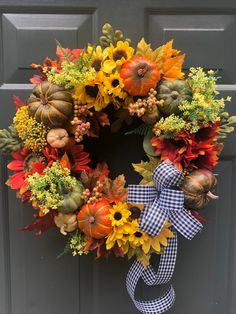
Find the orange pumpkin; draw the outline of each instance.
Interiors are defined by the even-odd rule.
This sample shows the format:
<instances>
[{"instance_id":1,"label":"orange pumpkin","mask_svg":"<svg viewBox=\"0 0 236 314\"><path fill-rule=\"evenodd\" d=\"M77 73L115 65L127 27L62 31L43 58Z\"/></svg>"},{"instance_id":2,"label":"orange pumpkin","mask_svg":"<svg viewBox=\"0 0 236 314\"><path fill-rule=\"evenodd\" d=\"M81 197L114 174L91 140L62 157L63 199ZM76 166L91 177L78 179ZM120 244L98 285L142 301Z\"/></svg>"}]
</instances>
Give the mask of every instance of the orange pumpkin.
<instances>
[{"instance_id":1,"label":"orange pumpkin","mask_svg":"<svg viewBox=\"0 0 236 314\"><path fill-rule=\"evenodd\" d=\"M120 74L123 80L125 89L130 95L135 96L140 95L138 96L143 96L147 95L150 89L156 87L157 83L160 79L160 73L155 62L153 62L142 56L134 56L123 64L121 69Z\"/></svg>"},{"instance_id":2,"label":"orange pumpkin","mask_svg":"<svg viewBox=\"0 0 236 314\"><path fill-rule=\"evenodd\" d=\"M33 117L39 122L43 122L47 126L51 128L64 126L71 118L73 114L74 105L72 96L70 92L59 86L51 83L47 81L43 81L42 83L36 85L33 90L27 101L29 114Z\"/></svg>"},{"instance_id":3,"label":"orange pumpkin","mask_svg":"<svg viewBox=\"0 0 236 314\"><path fill-rule=\"evenodd\" d=\"M69 136L66 130L62 128L58 128L56 129L52 129L48 132L47 137L47 141L50 145L51 147L58 148L62 148L68 144L69 140Z\"/></svg>"},{"instance_id":4,"label":"orange pumpkin","mask_svg":"<svg viewBox=\"0 0 236 314\"><path fill-rule=\"evenodd\" d=\"M110 209L111 207L107 201L103 200L92 204L86 204L82 206L77 216L79 229L86 234L86 235L96 239L100 239L104 237L110 233L112 229L111 222L110 218L108 216L110 213Z\"/></svg>"}]
</instances>

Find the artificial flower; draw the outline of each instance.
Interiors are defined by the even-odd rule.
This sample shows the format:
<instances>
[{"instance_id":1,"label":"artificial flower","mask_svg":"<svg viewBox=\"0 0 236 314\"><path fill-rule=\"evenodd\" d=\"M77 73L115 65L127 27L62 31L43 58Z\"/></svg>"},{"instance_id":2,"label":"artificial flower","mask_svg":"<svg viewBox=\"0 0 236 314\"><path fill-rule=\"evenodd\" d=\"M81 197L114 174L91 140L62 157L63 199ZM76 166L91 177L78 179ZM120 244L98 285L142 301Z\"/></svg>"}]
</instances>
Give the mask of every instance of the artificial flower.
<instances>
[{"instance_id":1,"label":"artificial flower","mask_svg":"<svg viewBox=\"0 0 236 314\"><path fill-rule=\"evenodd\" d=\"M20 139L24 142L25 147L35 152L41 151L43 147L47 146L46 135L48 131L48 127L46 126L41 122L36 121L36 119L32 117L30 117L27 106L21 106L17 111L13 120L15 128L17 129L18 135Z\"/></svg>"},{"instance_id":2,"label":"artificial flower","mask_svg":"<svg viewBox=\"0 0 236 314\"><path fill-rule=\"evenodd\" d=\"M107 54L109 59L105 61L103 67L103 71L106 73L111 73L117 66L119 67L133 56L134 50L132 47L130 47L128 42L118 41L116 47L115 47L111 44L110 46L105 49L105 51Z\"/></svg>"},{"instance_id":3,"label":"artificial flower","mask_svg":"<svg viewBox=\"0 0 236 314\"><path fill-rule=\"evenodd\" d=\"M113 96L114 97L120 97L118 98L123 99L125 98L127 94L123 91L124 85L123 80L120 76L118 72L114 72L116 73L110 75L109 77L105 77L104 82L104 88L108 94Z\"/></svg>"},{"instance_id":4,"label":"artificial flower","mask_svg":"<svg viewBox=\"0 0 236 314\"><path fill-rule=\"evenodd\" d=\"M94 107L96 111L100 111L108 105L110 101L110 97L109 96L106 92L103 85L104 77L104 73L101 71L99 71L96 76L95 80L88 81L86 85L77 85L75 89L74 98L80 101L80 103L84 104L88 104L88 108Z\"/></svg>"},{"instance_id":5,"label":"artificial flower","mask_svg":"<svg viewBox=\"0 0 236 314\"><path fill-rule=\"evenodd\" d=\"M106 246L107 250L111 249L112 248L117 244L122 250L124 253L125 255L128 251L129 247L128 239L129 241L129 236L135 232L137 228L136 224L132 223L134 222L128 221L130 222L127 222L118 226L114 226L112 231L107 237L106 242Z\"/></svg>"},{"instance_id":6,"label":"artificial flower","mask_svg":"<svg viewBox=\"0 0 236 314\"><path fill-rule=\"evenodd\" d=\"M174 163L179 170L187 169L188 168L192 169L205 168L211 170L215 167L218 161L218 157L223 147L222 144L218 144L216 141L217 136L218 124L205 128L201 128L196 134L191 134L190 132L184 131L175 136L174 139L166 139L163 137L156 137L152 138L151 143L155 148L155 152L160 155L162 161L168 159Z\"/></svg>"},{"instance_id":7,"label":"artificial flower","mask_svg":"<svg viewBox=\"0 0 236 314\"><path fill-rule=\"evenodd\" d=\"M61 161L61 160L65 154L65 152L68 158L68 162L67 166L71 171L75 173L79 173L82 171L86 171L90 169L88 165L89 161L90 163L89 153L83 151L84 146L75 144L73 141L69 141L69 142L64 148L60 149L54 148L50 146L45 147L42 151L43 155L46 157L47 161L47 165L50 166L53 162L58 160Z\"/></svg>"},{"instance_id":8,"label":"artificial flower","mask_svg":"<svg viewBox=\"0 0 236 314\"><path fill-rule=\"evenodd\" d=\"M26 192L28 187L27 178L29 176L36 172L41 174L45 168L44 159L38 155L32 154L29 150L24 147L20 150L16 151L11 154L14 159L14 160L10 162L7 166L8 169L14 171L15 173L9 177L9 178L6 183L8 185L13 189L19 189L19 194L22 195Z\"/></svg>"},{"instance_id":9,"label":"artificial flower","mask_svg":"<svg viewBox=\"0 0 236 314\"><path fill-rule=\"evenodd\" d=\"M111 219L112 225L113 226L119 226L127 222L128 219L131 214L131 212L129 211L127 203L123 203L119 202L119 203L115 205L110 209L110 214L107 216Z\"/></svg>"},{"instance_id":10,"label":"artificial flower","mask_svg":"<svg viewBox=\"0 0 236 314\"><path fill-rule=\"evenodd\" d=\"M88 54L91 55L91 66L96 70L94 71L99 72L101 69L102 71L103 63L107 57L107 55L106 51L103 50L101 46L99 46L99 45L95 47L91 45L89 45L87 49Z\"/></svg>"}]
</instances>

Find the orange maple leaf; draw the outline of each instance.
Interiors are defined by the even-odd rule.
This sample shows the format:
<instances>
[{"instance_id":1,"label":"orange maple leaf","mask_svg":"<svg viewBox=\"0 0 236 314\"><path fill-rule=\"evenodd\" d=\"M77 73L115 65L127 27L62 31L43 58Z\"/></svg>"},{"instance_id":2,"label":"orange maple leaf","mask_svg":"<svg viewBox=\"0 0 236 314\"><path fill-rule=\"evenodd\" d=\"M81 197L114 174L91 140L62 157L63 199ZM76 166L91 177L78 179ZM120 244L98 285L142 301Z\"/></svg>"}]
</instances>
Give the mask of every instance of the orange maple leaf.
<instances>
[{"instance_id":1,"label":"orange maple leaf","mask_svg":"<svg viewBox=\"0 0 236 314\"><path fill-rule=\"evenodd\" d=\"M182 71L182 66L184 61L185 55L186 54L180 55L180 50L173 49L172 46L173 44L173 40L167 42L163 47L162 67L161 70L164 79L169 80L174 80L183 78L184 74Z\"/></svg>"}]
</instances>

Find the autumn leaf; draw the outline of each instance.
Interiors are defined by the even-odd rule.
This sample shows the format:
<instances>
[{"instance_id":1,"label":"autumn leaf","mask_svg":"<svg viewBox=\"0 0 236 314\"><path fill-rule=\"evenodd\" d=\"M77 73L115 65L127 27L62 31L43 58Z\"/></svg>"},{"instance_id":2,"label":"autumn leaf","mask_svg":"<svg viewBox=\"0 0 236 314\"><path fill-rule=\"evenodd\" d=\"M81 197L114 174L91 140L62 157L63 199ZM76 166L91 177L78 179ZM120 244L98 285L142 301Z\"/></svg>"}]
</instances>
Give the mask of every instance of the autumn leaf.
<instances>
[{"instance_id":1,"label":"autumn leaf","mask_svg":"<svg viewBox=\"0 0 236 314\"><path fill-rule=\"evenodd\" d=\"M71 166L68 155L65 153L64 154L61 159L60 162L61 167L64 168L71 169Z\"/></svg>"},{"instance_id":2,"label":"autumn leaf","mask_svg":"<svg viewBox=\"0 0 236 314\"><path fill-rule=\"evenodd\" d=\"M114 133L118 132L121 128L124 123L124 121L127 125L131 125L133 121L133 117L131 116L130 115L128 110L122 108L116 111L116 117L117 119L112 123L111 128L111 132Z\"/></svg>"},{"instance_id":3,"label":"autumn leaf","mask_svg":"<svg viewBox=\"0 0 236 314\"><path fill-rule=\"evenodd\" d=\"M163 46L163 64L161 69L164 79L169 80L173 80L180 79L182 78L184 74L182 71L182 66L184 61L185 55L179 55L181 50L177 50L172 48L173 44L173 40L172 40L168 42Z\"/></svg>"},{"instance_id":4,"label":"autumn leaf","mask_svg":"<svg viewBox=\"0 0 236 314\"><path fill-rule=\"evenodd\" d=\"M161 46L159 47L155 50L153 51L151 59L152 61L156 62L158 69L161 69L163 64L164 48L165 47Z\"/></svg>"},{"instance_id":5,"label":"autumn leaf","mask_svg":"<svg viewBox=\"0 0 236 314\"><path fill-rule=\"evenodd\" d=\"M72 50L68 48L64 48L58 43L56 51L56 55L58 56L60 63L64 61L72 62L79 58L83 51L83 49L74 49Z\"/></svg>"},{"instance_id":6,"label":"autumn leaf","mask_svg":"<svg viewBox=\"0 0 236 314\"><path fill-rule=\"evenodd\" d=\"M143 39L145 38L142 38L137 45L137 49L136 54L142 56L144 56L150 59L151 55L152 55L153 51L151 48L151 44L147 44L145 40Z\"/></svg>"},{"instance_id":7,"label":"autumn leaf","mask_svg":"<svg viewBox=\"0 0 236 314\"><path fill-rule=\"evenodd\" d=\"M137 260L145 267L143 268L147 268L150 264L150 262L151 254L143 254L145 253L141 254L142 255L138 256Z\"/></svg>"},{"instance_id":8,"label":"autumn leaf","mask_svg":"<svg viewBox=\"0 0 236 314\"><path fill-rule=\"evenodd\" d=\"M147 57L148 59L154 62L156 62L159 69L161 68L163 62L164 46L161 46L156 49L153 51L151 47L151 44L147 44L144 39L143 37L138 44L137 47L137 52L136 54L138 55Z\"/></svg>"},{"instance_id":9,"label":"autumn leaf","mask_svg":"<svg viewBox=\"0 0 236 314\"><path fill-rule=\"evenodd\" d=\"M23 106L26 106L26 103L17 96L15 95L13 95L13 101L15 105L16 110L17 110Z\"/></svg>"},{"instance_id":10,"label":"autumn leaf","mask_svg":"<svg viewBox=\"0 0 236 314\"><path fill-rule=\"evenodd\" d=\"M30 78L30 80L31 84L35 85L40 83L45 80L44 79L42 76L41 76L34 74L32 78Z\"/></svg>"},{"instance_id":11,"label":"autumn leaf","mask_svg":"<svg viewBox=\"0 0 236 314\"><path fill-rule=\"evenodd\" d=\"M164 62L163 67L163 78L166 80L174 80L183 78L184 74L182 71L182 66L184 61L185 55L180 55L169 59Z\"/></svg>"},{"instance_id":12,"label":"autumn leaf","mask_svg":"<svg viewBox=\"0 0 236 314\"><path fill-rule=\"evenodd\" d=\"M156 63L159 70L163 76L164 79L168 80L172 80L181 79L184 74L182 71L182 67L185 55L180 55L180 50L173 49L173 40L170 41L154 50L151 49L151 44L147 44L143 38L142 38L140 42L138 43L137 48L137 55L145 56L150 60Z\"/></svg>"},{"instance_id":13,"label":"autumn leaf","mask_svg":"<svg viewBox=\"0 0 236 314\"><path fill-rule=\"evenodd\" d=\"M82 184L83 182L84 187L92 191L93 188L97 185L97 181L104 182L109 175L109 170L108 166L105 162L103 163L98 163L95 169L90 169L89 171L85 172L85 171L81 173L81 177L80 177Z\"/></svg>"},{"instance_id":14,"label":"autumn leaf","mask_svg":"<svg viewBox=\"0 0 236 314\"><path fill-rule=\"evenodd\" d=\"M163 57L164 61L171 58L176 56L180 54L181 51L179 50L173 49L173 40L170 40L170 41L163 45L164 54Z\"/></svg>"},{"instance_id":15,"label":"autumn leaf","mask_svg":"<svg viewBox=\"0 0 236 314\"><path fill-rule=\"evenodd\" d=\"M124 202L127 200L127 196L128 190L129 189L125 188L125 183L126 183L124 175L119 175L118 177L113 180L112 180L108 178L105 181L103 185L103 192L105 195L105 199L110 203L116 202L114 203Z\"/></svg>"},{"instance_id":16,"label":"autumn leaf","mask_svg":"<svg viewBox=\"0 0 236 314\"><path fill-rule=\"evenodd\" d=\"M38 236L40 236L49 229L53 227L55 227L54 218L54 216L57 214L53 211L42 217L37 219L34 223L28 225L22 228L21 231L35 231L35 235Z\"/></svg>"},{"instance_id":17,"label":"autumn leaf","mask_svg":"<svg viewBox=\"0 0 236 314\"><path fill-rule=\"evenodd\" d=\"M98 121L102 127L107 125L108 127L110 124L109 118L107 114L103 112L97 112L95 113L97 120L98 118Z\"/></svg>"},{"instance_id":18,"label":"autumn leaf","mask_svg":"<svg viewBox=\"0 0 236 314\"><path fill-rule=\"evenodd\" d=\"M145 185L153 185L152 175L154 170L161 162L161 160L160 159L149 156L148 155L149 161L146 162L142 161L140 163L136 164L133 163L134 170L140 174L143 178L140 183L140 184Z\"/></svg>"}]
</instances>

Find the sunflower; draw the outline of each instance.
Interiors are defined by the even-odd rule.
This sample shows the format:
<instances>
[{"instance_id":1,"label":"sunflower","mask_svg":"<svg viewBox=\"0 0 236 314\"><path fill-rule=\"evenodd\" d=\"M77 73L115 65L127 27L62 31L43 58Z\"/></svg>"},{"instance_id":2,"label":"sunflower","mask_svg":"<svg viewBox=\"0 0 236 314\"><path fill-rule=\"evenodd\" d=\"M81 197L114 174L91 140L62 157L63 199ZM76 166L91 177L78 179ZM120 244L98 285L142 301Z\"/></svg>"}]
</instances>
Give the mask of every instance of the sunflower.
<instances>
[{"instance_id":1,"label":"sunflower","mask_svg":"<svg viewBox=\"0 0 236 314\"><path fill-rule=\"evenodd\" d=\"M167 221L163 227L161 231L157 236L153 237L149 237L150 247L151 248L156 252L159 253L161 252L161 245L166 247L168 244L167 238L173 238L174 236L173 232L169 229L171 225L171 223Z\"/></svg>"},{"instance_id":2,"label":"sunflower","mask_svg":"<svg viewBox=\"0 0 236 314\"><path fill-rule=\"evenodd\" d=\"M138 229L138 222L133 220L134 228L136 225L136 229L134 233L129 236L129 240L131 247L135 248L137 247L141 247L144 253L144 254L148 254L152 248L155 252L160 253L161 251L161 244L162 246L166 246L168 245L167 238L171 238L174 236L173 235L172 231L168 228L172 225L168 222L166 222L164 226L158 235L154 237L149 236L148 234Z\"/></svg>"},{"instance_id":3,"label":"sunflower","mask_svg":"<svg viewBox=\"0 0 236 314\"><path fill-rule=\"evenodd\" d=\"M103 85L104 77L104 73L101 71L99 71L96 76L96 77L93 81L89 81L86 85L78 85L75 89L75 91L74 98L79 100L82 104L88 104L88 108L94 107L96 111L100 111L108 105L110 101L110 97L109 96L105 91Z\"/></svg>"},{"instance_id":4,"label":"sunflower","mask_svg":"<svg viewBox=\"0 0 236 314\"><path fill-rule=\"evenodd\" d=\"M101 49L103 48L100 46L95 47L91 45L89 45L87 49L87 51L90 55L91 53L91 65L95 70L97 72L101 71L103 66L103 63L107 57L107 52Z\"/></svg>"},{"instance_id":5,"label":"sunflower","mask_svg":"<svg viewBox=\"0 0 236 314\"><path fill-rule=\"evenodd\" d=\"M136 248L141 246L145 254L146 254L149 252L150 248L150 243L148 234L140 230L139 229L137 220L134 220L132 221L134 233L130 234L129 239L130 246L135 249Z\"/></svg>"},{"instance_id":6,"label":"sunflower","mask_svg":"<svg viewBox=\"0 0 236 314\"><path fill-rule=\"evenodd\" d=\"M113 206L114 207L110 209L110 214L108 215L112 222L112 226L118 226L122 225L127 222L129 217L131 214L131 212L129 211L127 203L123 203L119 202L119 203Z\"/></svg>"},{"instance_id":7,"label":"sunflower","mask_svg":"<svg viewBox=\"0 0 236 314\"><path fill-rule=\"evenodd\" d=\"M104 88L108 94L113 96L114 97L120 97L118 98L123 99L126 97L126 93L123 91L124 85L123 80L120 76L118 72L114 72L116 73L110 75L109 77L105 77L104 82Z\"/></svg>"},{"instance_id":8,"label":"sunflower","mask_svg":"<svg viewBox=\"0 0 236 314\"><path fill-rule=\"evenodd\" d=\"M130 47L128 42L118 41L116 46L115 48L112 44L103 51L107 54L107 55L109 59L104 62L103 67L103 71L106 73L111 73L117 66L119 67L133 56L134 50L132 47Z\"/></svg>"},{"instance_id":9,"label":"sunflower","mask_svg":"<svg viewBox=\"0 0 236 314\"><path fill-rule=\"evenodd\" d=\"M108 236L106 242L106 246L107 250L111 249L113 247L117 244L119 248L121 248L124 254L125 254L128 252L129 248L129 236L135 232L136 228L136 226L132 223L134 222L127 222L119 226L115 226L114 225L113 230Z\"/></svg>"}]
</instances>

